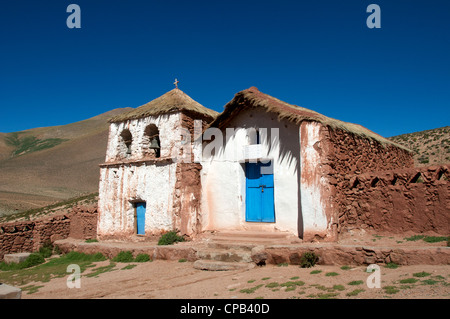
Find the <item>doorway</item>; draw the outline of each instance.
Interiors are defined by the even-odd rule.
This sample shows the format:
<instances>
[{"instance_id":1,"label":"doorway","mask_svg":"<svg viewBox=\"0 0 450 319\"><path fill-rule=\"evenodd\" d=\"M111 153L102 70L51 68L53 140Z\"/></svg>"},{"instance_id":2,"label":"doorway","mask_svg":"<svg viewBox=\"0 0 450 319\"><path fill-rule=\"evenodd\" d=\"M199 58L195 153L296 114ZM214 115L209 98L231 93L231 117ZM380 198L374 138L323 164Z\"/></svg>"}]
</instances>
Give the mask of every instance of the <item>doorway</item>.
<instances>
[{"instance_id":1,"label":"doorway","mask_svg":"<svg viewBox=\"0 0 450 319\"><path fill-rule=\"evenodd\" d=\"M136 215L136 233L139 235L145 235L145 219L146 207L146 203L144 202L137 202L135 203Z\"/></svg>"},{"instance_id":2,"label":"doorway","mask_svg":"<svg viewBox=\"0 0 450 319\"><path fill-rule=\"evenodd\" d=\"M260 162L252 163L247 162L245 165L246 179L246 222L262 222L271 223L275 222L274 193L274 184L272 162L264 163Z\"/></svg>"}]
</instances>

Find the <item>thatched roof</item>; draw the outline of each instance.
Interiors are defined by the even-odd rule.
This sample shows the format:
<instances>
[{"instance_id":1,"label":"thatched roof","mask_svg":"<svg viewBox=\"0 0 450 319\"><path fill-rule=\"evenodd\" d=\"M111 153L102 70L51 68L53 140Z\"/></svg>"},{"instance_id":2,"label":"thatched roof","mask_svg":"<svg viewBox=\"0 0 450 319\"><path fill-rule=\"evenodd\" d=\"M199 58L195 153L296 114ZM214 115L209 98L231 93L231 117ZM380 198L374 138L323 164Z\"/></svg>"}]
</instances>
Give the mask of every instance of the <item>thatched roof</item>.
<instances>
[{"instance_id":1,"label":"thatched roof","mask_svg":"<svg viewBox=\"0 0 450 319\"><path fill-rule=\"evenodd\" d=\"M219 114L215 111L207 108L195 101L177 87L161 96L137 108L130 111L114 117L110 119L110 122L119 122L151 116L157 116L162 114L180 111L185 111L199 115L204 118L214 118Z\"/></svg>"},{"instance_id":2,"label":"thatched roof","mask_svg":"<svg viewBox=\"0 0 450 319\"><path fill-rule=\"evenodd\" d=\"M285 119L298 125L304 121L312 121L319 122L334 129L340 129L354 134L359 136L377 141L384 145L392 145L410 151L406 148L387 139L379 135L360 125L341 121L328 117L309 109L287 103L261 92L256 87L252 87L237 93L233 99L225 105L224 110L208 127L214 127L223 128L237 114L241 111L247 108L260 107L264 108L268 112L272 112L278 115L279 120Z\"/></svg>"}]
</instances>

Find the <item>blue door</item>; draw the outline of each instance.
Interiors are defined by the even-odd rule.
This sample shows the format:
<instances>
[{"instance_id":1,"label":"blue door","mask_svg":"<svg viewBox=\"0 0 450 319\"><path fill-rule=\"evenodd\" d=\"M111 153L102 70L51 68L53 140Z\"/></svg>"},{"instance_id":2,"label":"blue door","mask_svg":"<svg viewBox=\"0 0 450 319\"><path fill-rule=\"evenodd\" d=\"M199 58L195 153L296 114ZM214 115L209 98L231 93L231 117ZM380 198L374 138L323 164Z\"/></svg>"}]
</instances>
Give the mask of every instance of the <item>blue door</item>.
<instances>
[{"instance_id":1,"label":"blue door","mask_svg":"<svg viewBox=\"0 0 450 319\"><path fill-rule=\"evenodd\" d=\"M138 202L140 203L136 203L136 218L137 234L142 235L146 234L145 233L145 221L146 203L144 202Z\"/></svg>"},{"instance_id":2,"label":"blue door","mask_svg":"<svg viewBox=\"0 0 450 319\"><path fill-rule=\"evenodd\" d=\"M271 168L271 162L265 164L260 162L256 163L246 163L246 222L275 222L274 197L274 191L273 174Z\"/></svg>"}]
</instances>

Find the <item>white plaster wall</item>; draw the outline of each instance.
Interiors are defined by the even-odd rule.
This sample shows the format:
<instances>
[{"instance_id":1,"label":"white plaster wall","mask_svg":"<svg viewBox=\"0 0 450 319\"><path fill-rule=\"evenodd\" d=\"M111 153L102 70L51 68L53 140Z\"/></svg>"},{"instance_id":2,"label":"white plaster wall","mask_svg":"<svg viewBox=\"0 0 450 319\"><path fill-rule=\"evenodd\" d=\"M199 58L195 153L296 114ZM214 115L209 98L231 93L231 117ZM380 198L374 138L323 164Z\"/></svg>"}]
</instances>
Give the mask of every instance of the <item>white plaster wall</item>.
<instances>
[{"instance_id":1,"label":"white plaster wall","mask_svg":"<svg viewBox=\"0 0 450 319\"><path fill-rule=\"evenodd\" d=\"M155 124L159 130L161 152L160 159L177 157L180 137L181 116L179 112L153 117L149 117L110 124L109 138L107 148L106 163L114 162L116 165L101 167L99 187L99 203L98 232L100 236L105 235L128 236L135 233L135 210L132 201L146 201L146 211L145 226L146 234L173 229L173 220L172 211L174 190L176 179L176 163L162 162L154 162L134 164L131 162L142 160L149 144L145 139L145 130L148 125ZM120 135L124 129L129 129L133 137L131 148L132 154L126 157L126 148Z\"/></svg>"},{"instance_id":2,"label":"white plaster wall","mask_svg":"<svg viewBox=\"0 0 450 319\"><path fill-rule=\"evenodd\" d=\"M157 233L164 230L171 230L173 221L172 211L173 199L173 193L176 180L176 164L172 164L148 165L143 164L139 166L129 165L125 165L118 167L101 168L100 176L99 199L98 234L101 235L122 235L127 236L135 233L135 210L132 201L146 201L145 234Z\"/></svg>"},{"instance_id":3,"label":"white plaster wall","mask_svg":"<svg viewBox=\"0 0 450 319\"><path fill-rule=\"evenodd\" d=\"M155 124L159 130L161 152L160 157L172 157L172 151L180 140L180 133L181 113L177 112L163 115L157 117L153 116L134 120L129 120L124 122L112 123L110 124L110 128L107 148L107 152L105 162L111 162L126 158L127 161L138 160L142 158L143 154L146 150L148 143L144 143L144 132L146 127L151 124ZM133 140L131 147L132 154L126 157L126 148L120 135L124 129L130 130ZM119 157L117 153L121 153Z\"/></svg>"},{"instance_id":4,"label":"white plaster wall","mask_svg":"<svg viewBox=\"0 0 450 319\"><path fill-rule=\"evenodd\" d=\"M226 141L225 147L215 151L215 155L203 154L202 187L203 191L202 202L203 225L208 229L245 229L259 227L269 230L277 229L291 232L298 235L299 229L299 158L300 154L299 145L299 127L285 121L279 122L274 114L267 113L262 110L255 109L242 111L228 126L238 128L227 137L224 129L223 134ZM244 147L250 143L251 137L250 131L252 127L260 128L261 145L261 153L258 157L263 160L272 160L273 165L274 183L275 223L250 223L245 221L245 195L246 191L245 164ZM268 134L273 127L278 127L280 139L276 138L269 140ZM261 128L268 128L266 133Z\"/></svg>"},{"instance_id":5,"label":"white plaster wall","mask_svg":"<svg viewBox=\"0 0 450 319\"><path fill-rule=\"evenodd\" d=\"M321 139L320 134L321 124L314 122L305 122L301 125L305 127L301 130L301 143L301 202L304 230L305 233L325 235L327 228L327 220L324 208L324 204L323 191L325 189L327 181L321 175L319 169L321 155L318 148L313 145L319 145Z\"/></svg>"}]
</instances>

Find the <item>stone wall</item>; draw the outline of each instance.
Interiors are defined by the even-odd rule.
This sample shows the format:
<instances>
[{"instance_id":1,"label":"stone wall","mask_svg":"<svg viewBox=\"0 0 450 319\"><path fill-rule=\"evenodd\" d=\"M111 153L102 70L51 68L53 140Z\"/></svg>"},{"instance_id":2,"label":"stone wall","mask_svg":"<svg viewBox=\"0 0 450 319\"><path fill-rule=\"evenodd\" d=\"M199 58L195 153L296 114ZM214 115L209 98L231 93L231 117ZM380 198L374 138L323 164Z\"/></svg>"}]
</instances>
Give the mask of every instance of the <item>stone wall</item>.
<instances>
[{"instance_id":1,"label":"stone wall","mask_svg":"<svg viewBox=\"0 0 450 319\"><path fill-rule=\"evenodd\" d=\"M55 216L39 220L15 222L0 224L0 261L5 254L20 252L32 252L38 250L44 243L66 238L71 237L81 239L96 238L97 216L97 207L76 207L68 214Z\"/></svg>"},{"instance_id":2,"label":"stone wall","mask_svg":"<svg viewBox=\"0 0 450 319\"><path fill-rule=\"evenodd\" d=\"M432 233L444 235L450 235L450 165L412 168L344 175L339 187L342 196L337 197L339 220L339 233L353 229L363 229L379 233Z\"/></svg>"}]
</instances>

